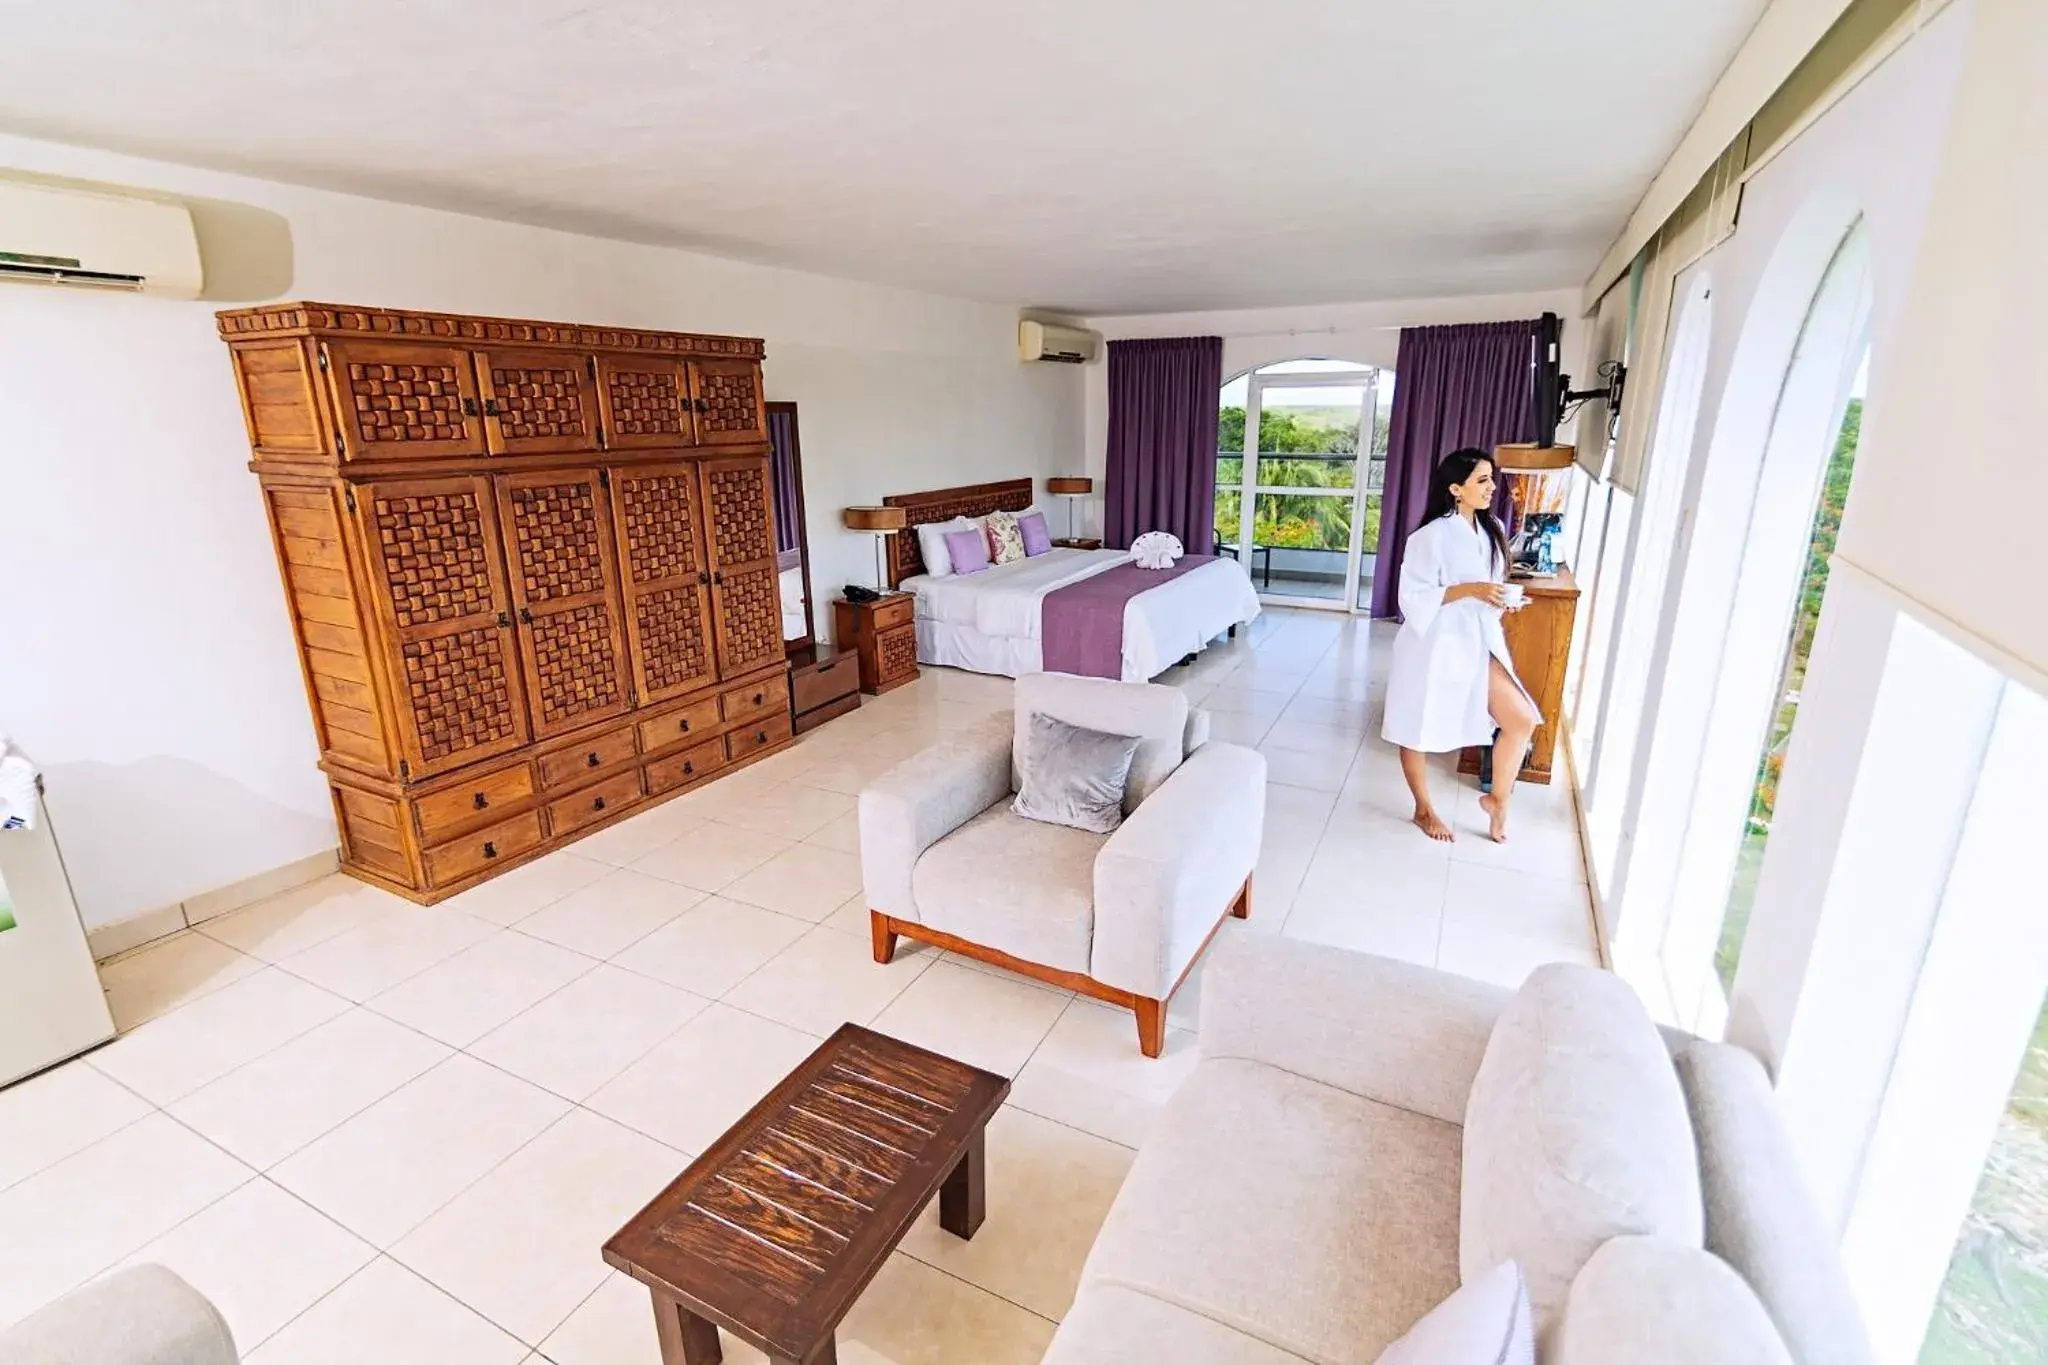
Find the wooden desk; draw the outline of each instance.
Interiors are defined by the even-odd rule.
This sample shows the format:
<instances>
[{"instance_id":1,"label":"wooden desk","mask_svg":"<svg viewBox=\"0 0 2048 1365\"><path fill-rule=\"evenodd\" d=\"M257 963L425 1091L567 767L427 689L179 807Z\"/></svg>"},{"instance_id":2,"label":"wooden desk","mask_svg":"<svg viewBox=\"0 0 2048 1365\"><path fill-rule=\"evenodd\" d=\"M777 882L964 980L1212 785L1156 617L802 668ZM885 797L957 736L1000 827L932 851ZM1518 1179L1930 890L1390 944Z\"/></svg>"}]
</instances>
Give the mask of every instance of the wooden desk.
<instances>
[{"instance_id":1,"label":"wooden desk","mask_svg":"<svg viewBox=\"0 0 2048 1365\"><path fill-rule=\"evenodd\" d=\"M1521 780L1544 784L1551 782L1565 679L1580 590L1567 565L1552 576L1510 580L1524 587L1528 601L1520 610L1505 614L1502 625L1517 674L1535 699L1544 721L1535 732L1530 754L1520 775ZM1469 775L1480 772L1480 749L1467 748L1461 756L1459 770Z\"/></svg>"}]
</instances>

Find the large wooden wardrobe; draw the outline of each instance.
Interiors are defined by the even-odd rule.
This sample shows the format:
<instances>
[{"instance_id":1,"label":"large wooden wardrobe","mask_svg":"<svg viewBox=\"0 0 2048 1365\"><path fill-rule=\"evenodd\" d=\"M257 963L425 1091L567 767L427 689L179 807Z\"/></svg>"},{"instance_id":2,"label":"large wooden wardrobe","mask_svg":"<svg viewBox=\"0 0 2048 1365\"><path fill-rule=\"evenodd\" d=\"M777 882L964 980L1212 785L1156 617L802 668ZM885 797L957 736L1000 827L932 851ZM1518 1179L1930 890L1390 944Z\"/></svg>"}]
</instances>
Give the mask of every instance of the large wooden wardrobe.
<instances>
[{"instance_id":1,"label":"large wooden wardrobe","mask_svg":"<svg viewBox=\"0 0 2048 1365\"><path fill-rule=\"evenodd\" d=\"M220 313L290 610L348 872L425 904L441 899L791 741L759 340L293 303Z\"/></svg>"}]
</instances>

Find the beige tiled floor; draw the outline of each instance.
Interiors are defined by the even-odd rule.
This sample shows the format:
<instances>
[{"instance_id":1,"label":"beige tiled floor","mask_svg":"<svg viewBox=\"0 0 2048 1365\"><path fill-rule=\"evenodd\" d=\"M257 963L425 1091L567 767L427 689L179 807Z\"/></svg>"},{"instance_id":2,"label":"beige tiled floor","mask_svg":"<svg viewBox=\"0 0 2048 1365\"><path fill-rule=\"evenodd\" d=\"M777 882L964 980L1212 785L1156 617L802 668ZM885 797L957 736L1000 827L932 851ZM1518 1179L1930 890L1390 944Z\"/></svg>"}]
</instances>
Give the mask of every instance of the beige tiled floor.
<instances>
[{"instance_id":1,"label":"beige tiled floor","mask_svg":"<svg viewBox=\"0 0 2048 1365\"><path fill-rule=\"evenodd\" d=\"M926 1215L842 1328L842 1360L900 1364L1035 1361L1069 1302L1088 1246L1147 1129L1198 1058L1199 974L1175 1003L1165 1057L1142 1059L1128 1014L935 951L906 946L888 969L870 960L852 795L882 768L1008 702L1008 682L933 669L774 758L429 910L335 877L133 952L103 972L124 1036L94 1054L0 1093L0 1325L120 1263L164 1260L216 1298L256 1365L341 1361L652 1365L657 1356L645 1292L602 1266L598 1244L841 1020L855 1019L1016 1077L1011 1099L990 1130L990 1218L972 1244L950 1239ZM1252 918L1227 932L1284 933L1514 983L1544 959L1593 960L1570 798L1560 789L1522 788L1508 845L1487 843L1473 793L1439 765L1440 802L1461 831L1455 845L1432 844L1411 827L1394 755L1376 738L1385 630L1331 616L1277 612L1168 678L1215 714L1217 736L1262 748L1273 777Z\"/></svg>"}]
</instances>

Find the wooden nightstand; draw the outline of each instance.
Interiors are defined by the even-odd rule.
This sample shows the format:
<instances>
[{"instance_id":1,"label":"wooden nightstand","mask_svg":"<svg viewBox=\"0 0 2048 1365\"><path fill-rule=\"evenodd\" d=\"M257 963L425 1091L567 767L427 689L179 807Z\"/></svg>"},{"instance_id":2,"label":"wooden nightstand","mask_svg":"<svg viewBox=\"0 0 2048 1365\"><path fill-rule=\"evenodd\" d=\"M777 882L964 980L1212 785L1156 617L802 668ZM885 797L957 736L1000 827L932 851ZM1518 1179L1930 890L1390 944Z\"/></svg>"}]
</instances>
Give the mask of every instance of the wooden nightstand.
<instances>
[{"instance_id":1,"label":"wooden nightstand","mask_svg":"<svg viewBox=\"0 0 2048 1365\"><path fill-rule=\"evenodd\" d=\"M1100 538L1059 538L1053 540L1052 544L1057 547L1072 548L1087 550L1094 550L1102 548L1103 543Z\"/></svg>"},{"instance_id":2,"label":"wooden nightstand","mask_svg":"<svg viewBox=\"0 0 2048 1365\"><path fill-rule=\"evenodd\" d=\"M893 593L871 602L857 604L842 598L833 600L835 646L842 649L853 648L858 654L861 689L876 695L915 680L919 675L914 619L914 595L907 593Z\"/></svg>"}]
</instances>

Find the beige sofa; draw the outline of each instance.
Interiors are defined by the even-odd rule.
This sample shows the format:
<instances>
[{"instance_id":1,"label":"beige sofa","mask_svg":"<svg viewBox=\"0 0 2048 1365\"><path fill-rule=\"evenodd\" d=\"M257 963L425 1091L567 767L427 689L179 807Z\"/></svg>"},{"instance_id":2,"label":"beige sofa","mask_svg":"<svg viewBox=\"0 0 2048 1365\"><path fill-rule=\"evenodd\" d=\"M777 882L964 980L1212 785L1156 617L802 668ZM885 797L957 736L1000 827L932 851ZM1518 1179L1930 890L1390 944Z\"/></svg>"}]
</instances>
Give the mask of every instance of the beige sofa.
<instances>
[{"instance_id":1,"label":"beige sofa","mask_svg":"<svg viewBox=\"0 0 2048 1365\"><path fill-rule=\"evenodd\" d=\"M1873 1358L1832 1243L1801 1186L1766 1077L1750 1055L1720 1044L1661 1035L1619 978L1584 967L1543 967L1518 994L1405 963L1277 939L1238 934L1218 946L1205 973L1200 1063L1172 1100L1135 1162L1087 1261L1078 1294L1045 1359L1051 1365L1159 1360L1188 1365L1366 1365L1467 1279L1511 1258L1524 1270L1544 1364L1867 1365Z\"/></svg>"},{"instance_id":2,"label":"beige sofa","mask_svg":"<svg viewBox=\"0 0 2048 1365\"><path fill-rule=\"evenodd\" d=\"M898 935L912 937L1134 1010L1143 1053L1156 1058L1163 1047L1166 1005L1227 914L1249 915L1252 873L1263 837L1266 767L1263 755L1243 746L1207 742L1207 718L1175 687L1037 673L1016 680L1015 709L895 766L860 794L859 817L863 874L877 961L890 962ZM1119 828L1106 835L1023 818L1010 809L1027 769L1026 734L1033 713L1085 728L1139 737Z\"/></svg>"}]
</instances>

